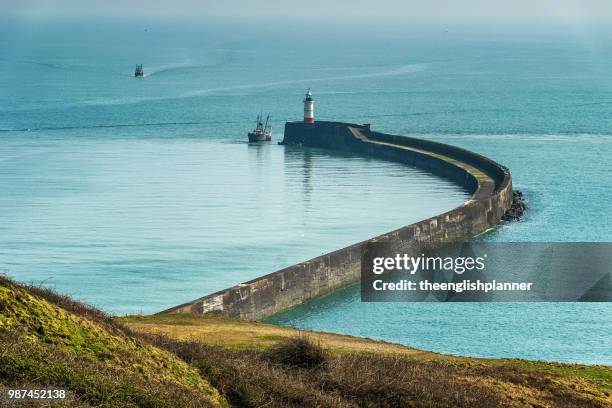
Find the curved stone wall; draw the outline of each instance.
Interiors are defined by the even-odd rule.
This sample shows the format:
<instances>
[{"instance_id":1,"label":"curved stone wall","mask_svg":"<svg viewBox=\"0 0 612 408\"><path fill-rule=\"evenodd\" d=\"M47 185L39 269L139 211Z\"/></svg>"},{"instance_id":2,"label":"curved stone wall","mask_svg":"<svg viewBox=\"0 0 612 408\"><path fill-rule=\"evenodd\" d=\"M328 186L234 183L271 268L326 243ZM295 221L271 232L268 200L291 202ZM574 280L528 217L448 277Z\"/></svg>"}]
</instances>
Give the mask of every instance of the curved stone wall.
<instances>
[{"instance_id":1,"label":"curved stone wall","mask_svg":"<svg viewBox=\"0 0 612 408\"><path fill-rule=\"evenodd\" d=\"M483 156L457 147L426 140L372 131L369 125L319 121L313 124L298 122L286 122L283 143L348 151L418 167L456 182L470 191L472 197L460 206L447 212L289 267L161 312L206 314L217 313L227 316L251 320L258 320L358 281L360 277L362 256L370 242L387 242L398 252L416 255L425 250L430 250L470 238L493 227L500 221L512 202L512 185L511 176L507 168Z\"/></svg>"}]
</instances>

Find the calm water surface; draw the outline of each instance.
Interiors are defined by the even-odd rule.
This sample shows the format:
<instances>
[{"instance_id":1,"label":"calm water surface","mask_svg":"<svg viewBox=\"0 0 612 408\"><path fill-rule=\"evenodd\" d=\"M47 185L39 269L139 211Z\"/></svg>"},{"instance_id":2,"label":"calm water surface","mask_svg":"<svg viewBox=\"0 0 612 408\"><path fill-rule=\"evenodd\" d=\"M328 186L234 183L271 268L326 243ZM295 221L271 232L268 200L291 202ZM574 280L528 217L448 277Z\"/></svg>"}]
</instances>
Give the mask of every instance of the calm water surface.
<instances>
[{"instance_id":1,"label":"calm water surface","mask_svg":"<svg viewBox=\"0 0 612 408\"><path fill-rule=\"evenodd\" d=\"M330 155L322 151L287 148L273 144L253 145L239 141L211 141L206 138L120 139L103 136L36 136L26 133L5 138L0 149L0 170L3 194L0 198L0 261L5 272L22 281L43 282L113 313L152 313L201 296L389 230L406 222L413 222L450 209L466 199L468 194L451 183L402 165L344 155Z\"/></svg>"},{"instance_id":2,"label":"calm water surface","mask_svg":"<svg viewBox=\"0 0 612 408\"><path fill-rule=\"evenodd\" d=\"M432 24L402 28L379 27L365 33L357 28L319 26L306 40L298 26L263 30L246 24L229 27L217 23L189 25L143 21L116 24L95 22L26 23L13 21L0 25L0 268L18 280L44 283L115 313L153 312L454 207L465 199L465 193L447 182L403 166L346 155L268 145L251 147L243 142L257 112L272 112L274 137L280 138L284 120L300 118L302 94L309 85L315 92L317 118L372 123L377 129L434 139L476 150L510 167L516 187L528 195L530 211L520 223L506 223L479 239L499 241L610 241L612 129L612 44L609 29L574 27L458 27ZM281 324L380 338L440 352L480 356L515 357L612 364L612 308L610 304L361 304L355 287L271 318ZM134 63L144 63L146 77L140 81L131 77Z\"/></svg>"}]
</instances>

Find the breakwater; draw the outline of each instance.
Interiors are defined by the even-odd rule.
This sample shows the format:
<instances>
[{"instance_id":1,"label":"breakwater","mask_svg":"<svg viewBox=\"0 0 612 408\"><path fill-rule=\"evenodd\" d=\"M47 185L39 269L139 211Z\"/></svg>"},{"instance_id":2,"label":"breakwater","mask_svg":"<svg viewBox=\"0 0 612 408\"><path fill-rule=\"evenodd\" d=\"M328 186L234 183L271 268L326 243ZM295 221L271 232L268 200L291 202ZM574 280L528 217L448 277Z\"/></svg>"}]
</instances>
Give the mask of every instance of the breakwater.
<instances>
[{"instance_id":1,"label":"breakwater","mask_svg":"<svg viewBox=\"0 0 612 408\"><path fill-rule=\"evenodd\" d=\"M358 281L360 277L362 257L371 242L386 242L396 251L411 254L433 249L469 238L495 226L503 217L512 204L512 180L507 168L481 155L457 147L426 140L373 131L369 125L319 121L313 124L298 122L286 122L283 144L300 145L347 151L415 166L458 183L471 192L471 198L460 206L447 212L329 253L175 307L161 313L217 313L225 316L253 320L261 319L306 301L329 293L336 289Z\"/></svg>"}]
</instances>

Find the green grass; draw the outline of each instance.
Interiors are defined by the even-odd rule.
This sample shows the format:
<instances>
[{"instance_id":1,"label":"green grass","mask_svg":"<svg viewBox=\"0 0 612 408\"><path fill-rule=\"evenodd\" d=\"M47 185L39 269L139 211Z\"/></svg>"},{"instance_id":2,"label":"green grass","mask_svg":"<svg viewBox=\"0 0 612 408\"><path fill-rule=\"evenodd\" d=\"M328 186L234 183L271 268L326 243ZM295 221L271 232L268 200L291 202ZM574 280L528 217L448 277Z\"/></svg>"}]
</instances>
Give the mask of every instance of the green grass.
<instances>
[{"instance_id":1,"label":"green grass","mask_svg":"<svg viewBox=\"0 0 612 408\"><path fill-rule=\"evenodd\" d=\"M0 386L61 387L70 389L70 398L61 406L76 407L215 407L232 405L238 407L473 407L526 407L597 408L612 407L611 387L612 367L575 365L520 360L478 359L449 356L417 350L391 343L328 333L306 332L264 323L240 321L213 316L174 315L134 316L118 319L56 293L36 287L18 285L0 276Z\"/></svg>"},{"instance_id":2,"label":"green grass","mask_svg":"<svg viewBox=\"0 0 612 408\"><path fill-rule=\"evenodd\" d=\"M98 311L43 289L20 286L0 276L0 336L4 352L0 354L2 365L2 383L7 384L16 384L30 381L43 382L50 385L65 386L77 393L78 400L99 404L106 404L103 395L114 396L118 404L128 403L133 400L149 406L170 406L164 403L176 398L189 406L217 406L222 402L216 390L192 367L171 353L142 340L127 327ZM151 398L156 399L162 405L152 405Z\"/></svg>"},{"instance_id":3,"label":"green grass","mask_svg":"<svg viewBox=\"0 0 612 408\"><path fill-rule=\"evenodd\" d=\"M599 365L589 365L563 364L551 362L543 362L524 360L502 360L500 363L531 369L535 369L560 374L564 376L584 379L596 383L607 396L612 396L612 367Z\"/></svg>"},{"instance_id":4,"label":"green grass","mask_svg":"<svg viewBox=\"0 0 612 408\"><path fill-rule=\"evenodd\" d=\"M258 322L239 321L216 316L169 315L133 316L121 319L134 330L165 338L167 348L191 362L234 404L252 406L269 403L273 406L375 406L454 407L463 406L570 407L612 407L608 381L612 367L575 365L518 360L465 358L425 352L391 343L328 333L307 332ZM294 339L308 337L314 344L321 345L329 353L325 363L315 368L302 368L280 363L273 353L281 344L290 348Z\"/></svg>"}]
</instances>

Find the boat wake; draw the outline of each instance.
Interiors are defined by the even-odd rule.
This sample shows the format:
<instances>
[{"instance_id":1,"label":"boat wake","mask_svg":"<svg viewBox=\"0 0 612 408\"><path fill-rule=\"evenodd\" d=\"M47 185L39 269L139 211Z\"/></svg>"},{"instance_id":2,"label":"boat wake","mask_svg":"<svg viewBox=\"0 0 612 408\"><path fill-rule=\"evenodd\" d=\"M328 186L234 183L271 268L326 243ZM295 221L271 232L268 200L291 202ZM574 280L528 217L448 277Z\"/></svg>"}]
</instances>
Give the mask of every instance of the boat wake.
<instances>
[{"instance_id":1,"label":"boat wake","mask_svg":"<svg viewBox=\"0 0 612 408\"><path fill-rule=\"evenodd\" d=\"M407 75L421 72L429 68L430 63L420 63L418 64L410 64L369 72L347 75L273 81L239 85L215 87L185 92L176 95L142 96L115 98L94 99L84 101L74 104L67 104L62 107L125 105L159 101L199 97L217 93L231 92L298 84L310 84L322 82L351 80L369 78ZM145 68L145 77L169 72L179 70L199 68L212 66L208 64L195 64L182 63L156 67L149 69ZM16 110L30 110L30 108L24 109L18 109L10 108L9 111ZM0 109L0 111L7 111L4 109ZM54 108L59 107L56 104Z\"/></svg>"},{"instance_id":2,"label":"boat wake","mask_svg":"<svg viewBox=\"0 0 612 408\"><path fill-rule=\"evenodd\" d=\"M184 62L182 63L171 64L149 67L147 67L146 71L144 76L147 77L155 75L165 74L174 72L178 71L200 69L207 68L212 66L214 64L196 64L188 62Z\"/></svg>"},{"instance_id":3,"label":"boat wake","mask_svg":"<svg viewBox=\"0 0 612 408\"><path fill-rule=\"evenodd\" d=\"M68 63L58 63L41 61L29 60L22 60L21 63L44 67L55 70L70 71L75 72L75 71L99 74L125 77L126 76L132 76L128 72L124 72L116 70L101 68L91 65L83 63L78 64L76 63L72 64Z\"/></svg>"},{"instance_id":4,"label":"boat wake","mask_svg":"<svg viewBox=\"0 0 612 408\"><path fill-rule=\"evenodd\" d=\"M142 123L107 124L89 125L85 125L45 127L19 128L7 129L0 129L0 132L19 132L42 131L69 130L99 129L108 128L146 127L169 126L184 126L193 125L216 124L229 124L244 123L241 121L194 121L190 122L164 122Z\"/></svg>"},{"instance_id":5,"label":"boat wake","mask_svg":"<svg viewBox=\"0 0 612 408\"><path fill-rule=\"evenodd\" d=\"M218 87L194 91L189 92L177 97L189 97L202 96L208 94L217 92L243 90L272 87L274 86L298 84L303 83L309 84L318 82L337 81L358 79L391 76L397 76L415 73L423 71L427 69L429 65L427 62L420 64L410 64L388 69L366 73L338 76L311 78L276 81L267 82L252 84L239 85L224 87Z\"/></svg>"},{"instance_id":6,"label":"boat wake","mask_svg":"<svg viewBox=\"0 0 612 408\"><path fill-rule=\"evenodd\" d=\"M58 63L45 61L25 60L21 60L22 63L34 65L55 70L74 71L102 74L125 77L133 77L133 71L122 71L97 67L84 63ZM184 62L174 63L155 66L144 66L144 77L169 73L177 71L207 68L216 65L213 63L195 63L186 61Z\"/></svg>"}]
</instances>

